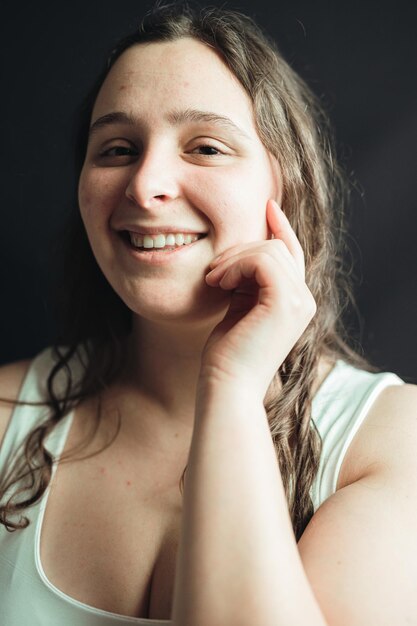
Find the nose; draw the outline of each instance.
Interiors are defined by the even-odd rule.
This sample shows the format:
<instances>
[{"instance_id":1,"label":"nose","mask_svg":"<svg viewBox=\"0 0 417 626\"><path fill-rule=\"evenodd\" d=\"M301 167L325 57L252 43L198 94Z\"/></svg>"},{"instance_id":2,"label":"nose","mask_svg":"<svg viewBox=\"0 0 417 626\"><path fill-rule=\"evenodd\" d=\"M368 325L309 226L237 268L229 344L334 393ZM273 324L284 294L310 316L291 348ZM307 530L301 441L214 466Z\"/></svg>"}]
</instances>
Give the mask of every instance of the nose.
<instances>
[{"instance_id":1,"label":"nose","mask_svg":"<svg viewBox=\"0 0 417 626\"><path fill-rule=\"evenodd\" d=\"M178 197L180 192L179 173L178 162L175 155L171 151L166 148L154 146L155 147L145 149L135 165L129 180L125 193L127 198L142 208L147 209L151 209L168 200L172 200Z\"/></svg>"}]
</instances>

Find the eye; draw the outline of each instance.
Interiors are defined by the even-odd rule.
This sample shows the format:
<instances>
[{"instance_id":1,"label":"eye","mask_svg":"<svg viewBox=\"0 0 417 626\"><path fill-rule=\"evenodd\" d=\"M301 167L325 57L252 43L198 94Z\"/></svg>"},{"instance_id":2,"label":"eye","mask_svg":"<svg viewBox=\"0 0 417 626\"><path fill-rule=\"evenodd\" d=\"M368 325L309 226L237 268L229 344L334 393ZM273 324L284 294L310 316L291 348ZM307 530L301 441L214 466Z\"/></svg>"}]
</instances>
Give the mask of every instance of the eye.
<instances>
[{"instance_id":1,"label":"eye","mask_svg":"<svg viewBox=\"0 0 417 626\"><path fill-rule=\"evenodd\" d=\"M93 143L90 149L91 158L92 158L98 167L113 167L126 166L137 160L139 153L138 146L123 138L115 138L97 145Z\"/></svg>"},{"instance_id":2,"label":"eye","mask_svg":"<svg viewBox=\"0 0 417 626\"><path fill-rule=\"evenodd\" d=\"M195 154L200 154L203 156L217 156L223 154L219 149L213 146L204 144L206 145L201 145L191 151Z\"/></svg>"},{"instance_id":3,"label":"eye","mask_svg":"<svg viewBox=\"0 0 417 626\"><path fill-rule=\"evenodd\" d=\"M138 152L135 148L131 147L118 145L119 146L114 146L105 150L100 153L100 157L114 157L112 158L118 157L137 156Z\"/></svg>"}]
</instances>

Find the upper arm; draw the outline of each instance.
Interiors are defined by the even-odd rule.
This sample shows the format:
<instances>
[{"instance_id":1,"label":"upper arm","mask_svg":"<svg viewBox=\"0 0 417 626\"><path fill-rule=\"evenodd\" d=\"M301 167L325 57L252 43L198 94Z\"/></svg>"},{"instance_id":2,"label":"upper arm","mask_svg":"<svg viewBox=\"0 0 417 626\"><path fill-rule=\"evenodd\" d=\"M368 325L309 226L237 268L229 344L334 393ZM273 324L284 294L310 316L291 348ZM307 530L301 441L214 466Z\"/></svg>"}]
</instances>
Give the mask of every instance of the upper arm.
<instances>
[{"instance_id":1,"label":"upper arm","mask_svg":"<svg viewBox=\"0 0 417 626\"><path fill-rule=\"evenodd\" d=\"M21 386L30 363L30 360L24 360L0 367L0 448L14 407L13 403L18 397Z\"/></svg>"},{"instance_id":2,"label":"upper arm","mask_svg":"<svg viewBox=\"0 0 417 626\"><path fill-rule=\"evenodd\" d=\"M373 433L369 457L368 472L358 480L342 488L322 504L311 520L298 544L305 570L317 599L330 626L362 626L367 623L376 626L417 624L417 387L406 385L385 390L372 412L364 441Z\"/></svg>"}]
</instances>

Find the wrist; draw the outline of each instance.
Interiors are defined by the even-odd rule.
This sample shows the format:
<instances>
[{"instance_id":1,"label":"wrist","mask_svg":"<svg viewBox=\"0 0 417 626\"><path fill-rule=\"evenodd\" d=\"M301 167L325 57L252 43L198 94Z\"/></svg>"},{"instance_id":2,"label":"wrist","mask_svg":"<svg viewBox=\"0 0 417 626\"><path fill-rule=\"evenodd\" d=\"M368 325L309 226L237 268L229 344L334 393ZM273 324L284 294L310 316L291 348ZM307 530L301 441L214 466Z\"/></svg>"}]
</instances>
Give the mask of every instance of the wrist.
<instances>
[{"instance_id":1,"label":"wrist","mask_svg":"<svg viewBox=\"0 0 417 626\"><path fill-rule=\"evenodd\" d=\"M226 373L213 366L203 365L201 368L197 388L197 397L205 398L222 397L226 398L231 401L235 398L240 404L244 401L251 405L255 405L264 406L267 395L271 394L276 395L280 392L282 387L280 379L275 374L267 386L264 381L259 381L256 371L245 372L238 376Z\"/></svg>"},{"instance_id":2,"label":"wrist","mask_svg":"<svg viewBox=\"0 0 417 626\"><path fill-rule=\"evenodd\" d=\"M241 381L235 380L223 380L219 381L217 378L208 376L201 376L198 383L196 398L196 413L200 414L209 410L213 407L218 407L224 415L225 410L229 414L235 412L241 414L248 413L252 414L259 413L266 417L264 405L264 394L256 389L254 385L246 384Z\"/></svg>"}]
</instances>

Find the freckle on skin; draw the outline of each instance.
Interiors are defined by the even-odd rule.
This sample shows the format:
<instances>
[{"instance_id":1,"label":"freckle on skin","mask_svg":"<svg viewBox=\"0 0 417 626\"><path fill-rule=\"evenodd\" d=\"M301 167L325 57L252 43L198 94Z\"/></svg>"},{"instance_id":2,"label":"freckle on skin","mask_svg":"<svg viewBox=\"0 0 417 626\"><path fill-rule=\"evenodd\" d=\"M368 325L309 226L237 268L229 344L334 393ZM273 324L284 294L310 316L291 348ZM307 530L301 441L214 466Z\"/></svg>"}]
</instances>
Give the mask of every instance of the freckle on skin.
<instances>
[{"instance_id":1,"label":"freckle on skin","mask_svg":"<svg viewBox=\"0 0 417 626\"><path fill-rule=\"evenodd\" d=\"M129 486L131 486L131 481L127 480L129 481L126 481L126 485Z\"/></svg>"},{"instance_id":2,"label":"freckle on skin","mask_svg":"<svg viewBox=\"0 0 417 626\"><path fill-rule=\"evenodd\" d=\"M100 469L100 473L103 474L107 473L106 472L106 468L105 467L101 467Z\"/></svg>"},{"instance_id":3,"label":"freckle on skin","mask_svg":"<svg viewBox=\"0 0 417 626\"><path fill-rule=\"evenodd\" d=\"M126 85L121 85L119 89L119 91L122 91L126 89Z\"/></svg>"}]
</instances>

